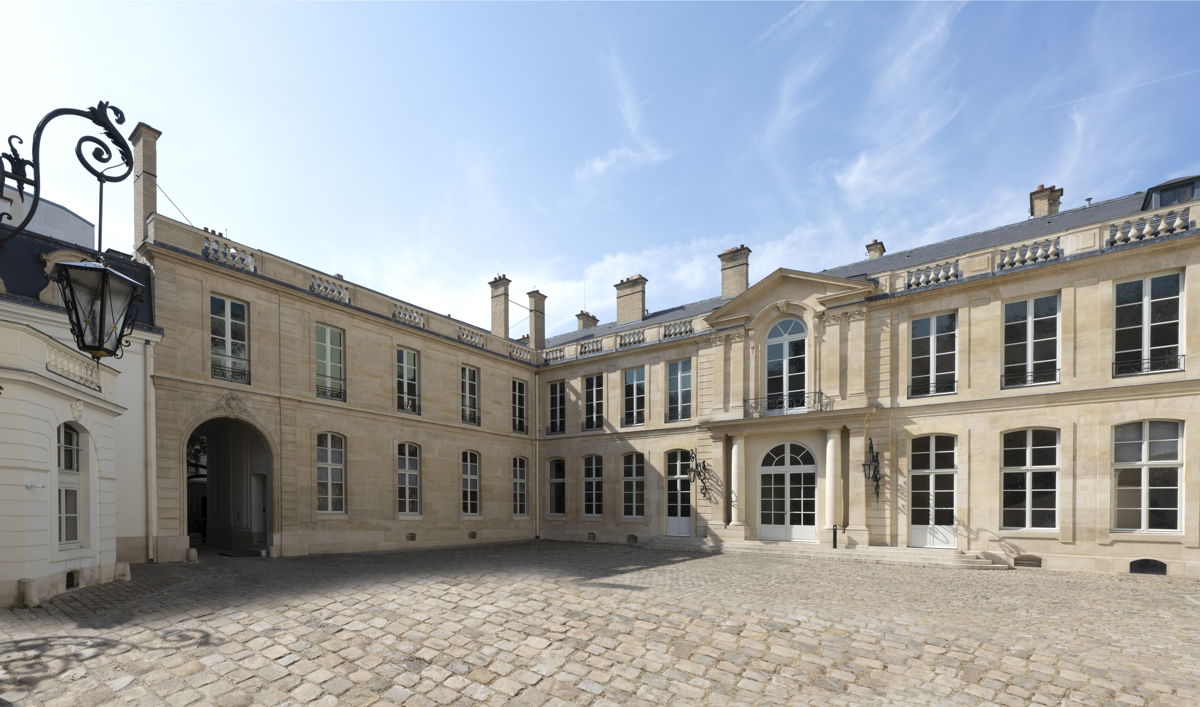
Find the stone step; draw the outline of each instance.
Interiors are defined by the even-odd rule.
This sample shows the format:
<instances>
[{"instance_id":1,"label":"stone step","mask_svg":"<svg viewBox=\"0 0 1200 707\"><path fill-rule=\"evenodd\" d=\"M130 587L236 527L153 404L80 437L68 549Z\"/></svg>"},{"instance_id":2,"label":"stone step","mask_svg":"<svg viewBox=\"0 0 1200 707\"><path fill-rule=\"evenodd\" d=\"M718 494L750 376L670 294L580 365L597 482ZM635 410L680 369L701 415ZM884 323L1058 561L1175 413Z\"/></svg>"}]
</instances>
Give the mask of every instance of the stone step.
<instances>
[{"instance_id":1,"label":"stone step","mask_svg":"<svg viewBox=\"0 0 1200 707\"><path fill-rule=\"evenodd\" d=\"M692 538L666 538L647 543L649 547L718 554L747 554L765 557L827 559L834 561L915 566L924 566L984 570L1010 569L1007 565L994 563L976 551L964 552L952 549L878 547L834 549L824 545L795 542L745 541L732 541L714 542L708 539Z\"/></svg>"}]
</instances>

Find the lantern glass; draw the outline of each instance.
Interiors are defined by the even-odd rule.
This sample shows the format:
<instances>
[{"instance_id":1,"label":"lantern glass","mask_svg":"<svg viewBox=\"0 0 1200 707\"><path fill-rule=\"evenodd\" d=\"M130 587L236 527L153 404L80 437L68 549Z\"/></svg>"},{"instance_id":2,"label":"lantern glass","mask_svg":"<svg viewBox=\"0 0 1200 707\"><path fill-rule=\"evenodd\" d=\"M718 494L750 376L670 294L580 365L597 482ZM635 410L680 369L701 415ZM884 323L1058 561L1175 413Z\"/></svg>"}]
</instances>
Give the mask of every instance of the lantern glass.
<instances>
[{"instance_id":1,"label":"lantern glass","mask_svg":"<svg viewBox=\"0 0 1200 707\"><path fill-rule=\"evenodd\" d=\"M123 340L132 329L137 302L143 289L141 284L101 263L85 262L57 263L52 277L58 282L76 343L80 350L96 358L120 355Z\"/></svg>"}]
</instances>

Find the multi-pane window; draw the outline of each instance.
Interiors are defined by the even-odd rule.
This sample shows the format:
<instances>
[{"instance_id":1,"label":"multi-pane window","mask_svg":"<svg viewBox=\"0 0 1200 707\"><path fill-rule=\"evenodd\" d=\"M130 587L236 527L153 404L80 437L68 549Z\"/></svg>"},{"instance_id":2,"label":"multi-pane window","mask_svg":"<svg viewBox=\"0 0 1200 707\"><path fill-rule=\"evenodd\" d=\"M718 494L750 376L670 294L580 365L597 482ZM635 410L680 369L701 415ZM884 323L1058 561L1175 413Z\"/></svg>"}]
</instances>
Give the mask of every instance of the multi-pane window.
<instances>
[{"instance_id":1,"label":"multi-pane window","mask_svg":"<svg viewBox=\"0 0 1200 707\"><path fill-rule=\"evenodd\" d=\"M910 460L911 470L910 523L915 526L950 526L954 524L955 502L956 437L949 435L927 435L912 438Z\"/></svg>"},{"instance_id":2,"label":"multi-pane window","mask_svg":"<svg viewBox=\"0 0 1200 707\"><path fill-rule=\"evenodd\" d=\"M523 433L527 433L526 381L514 379L512 382L511 399L512 411L512 427L514 432Z\"/></svg>"},{"instance_id":3,"label":"multi-pane window","mask_svg":"<svg viewBox=\"0 0 1200 707\"><path fill-rule=\"evenodd\" d=\"M911 320L911 374L910 397L944 393L956 392L956 342L957 314L952 312L935 316Z\"/></svg>"},{"instance_id":4,"label":"multi-pane window","mask_svg":"<svg viewBox=\"0 0 1200 707\"><path fill-rule=\"evenodd\" d=\"M645 515L645 462L643 453L635 453L624 454L623 461L623 516L629 518L639 518Z\"/></svg>"},{"instance_id":5,"label":"multi-pane window","mask_svg":"<svg viewBox=\"0 0 1200 707\"><path fill-rule=\"evenodd\" d=\"M319 433L317 437L317 512L345 513L345 437L332 433Z\"/></svg>"},{"instance_id":6,"label":"multi-pane window","mask_svg":"<svg viewBox=\"0 0 1200 707\"><path fill-rule=\"evenodd\" d=\"M211 374L213 378L242 383L250 383L250 366L248 342L248 308L245 303L216 296L210 296L210 334Z\"/></svg>"},{"instance_id":7,"label":"multi-pane window","mask_svg":"<svg viewBox=\"0 0 1200 707\"><path fill-rule=\"evenodd\" d=\"M549 501L548 510L549 515L564 515L566 508L566 490L565 486L566 480L565 461L561 459L552 459L549 463L548 486Z\"/></svg>"},{"instance_id":8,"label":"multi-pane window","mask_svg":"<svg viewBox=\"0 0 1200 707\"><path fill-rule=\"evenodd\" d=\"M766 411L778 413L806 408L806 329L801 321L794 319L786 319L775 324L768 333L766 344Z\"/></svg>"},{"instance_id":9,"label":"multi-pane window","mask_svg":"<svg viewBox=\"0 0 1200 707\"><path fill-rule=\"evenodd\" d=\"M403 349L396 349L397 411L415 414L420 414L419 365L419 352Z\"/></svg>"},{"instance_id":10,"label":"multi-pane window","mask_svg":"<svg viewBox=\"0 0 1200 707\"><path fill-rule=\"evenodd\" d=\"M547 434L562 434L565 430L565 406L566 398L564 381L554 381L549 384L549 403L548 407L549 415Z\"/></svg>"},{"instance_id":11,"label":"multi-pane window","mask_svg":"<svg viewBox=\"0 0 1200 707\"><path fill-rule=\"evenodd\" d=\"M1183 368L1180 353L1180 306L1181 274L1175 273L1116 284L1115 290L1115 318L1114 375L1118 376Z\"/></svg>"},{"instance_id":12,"label":"multi-pane window","mask_svg":"<svg viewBox=\"0 0 1200 707\"><path fill-rule=\"evenodd\" d=\"M461 418L463 422L475 425L480 425L479 400L479 372L477 368L463 365L460 370L460 396Z\"/></svg>"},{"instance_id":13,"label":"multi-pane window","mask_svg":"<svg viewBox=\"0 0 1200 707\"><path fill-rule=\"evenodd\" d=\"M316 395L325 399L346 400L345 382L344 335L343 330L317 323L315 330L316 348Z\"/></svg>"},{"instance_id":14,"label":"multi-pane window","mask_svg":"<svg viewBox=\"0 0 1200 707\"><path fill-rule=\"evenodd\" d=\"M480 511L480 477L479 454L473 451L463 451L461 457L461 467L462 513L466 515L478 515Z\"/></svg>"},{"instance_id":15,"label":"multi-pane window","mask_svg":"<svg viewBox=\"0 0 1200 707\"><path fill-rule=\"evenodd\" d=\"M667 422L690 419L692 415L692 363L690 359L669 362L667 366L667 405L666 418Z\"/></svg>"},{"instance_id":16,"label":"multi-pane window","mask_svg":"<svg viewBox=\"0 0 1200 707\"><path fill-rule=\"evenodd\" d=\"M1119 425L1114 428L1114 510L1113 529L1118 530L1143 531L1175 531L1180 529L1179 511L1181 471L1180 447L1182 424L1174 421L1148 420Z\"/></svg>"},{"instance_id":17,"label":"multi-pane window","mask_svg":"<svg viewBox=\"0 0 1200 707\"><path fill-rule=\"evenodd\" d=\"M420 451L417 445L409 443L398 444L397 459L398 514L418 514L420 510Z\"/></svg>"},{"instance_id":18,"label":"multi-pane window","mask_svg":"<svg viewBox=\"0 0 1200 707\"><path fill-rule=\"evenodd\" d=\"M79 506L82 451L79 431L69 424L61 424L57 431L58 467L58 537L59 543L74 543L79 541L79 531L80 517Z\"/></svg>"},{"instance_id":19,"label":"multi-pane window","mask_svg":"<svg viewBox=\"0 0 1200 707\"><path fill-rule=\"evenodd\" d=\"M603 374L590 375L583 378L584 410L582 426L584 430L602 429L603 425L604 391Z\"/></svg>"},{"instance_id":20,"label":"multi-pane window","mask_svg":"<svg viewBox=\"0 0 1200 707\"><path fill-rule=\"evenodd\" d=\"M911 444L911 467L914 472L952 470L956 469L956 438L951 435L928 435L914 438Z\"/></svg>"},{"instance_id":21,"label":"multi-pane window","mask_svg":"<svg viewBox=\"0 0 1200 707\"><path fill-rule=\"evenodd\" d=\"M583 515L589 517L598 517L603 515L603 465L602 458L597 455L589 455L583 459Z\"/></svg>"},{"instance_id":22,"label":"multi-pane window","mask_svg":"<svg viewBox=\"0 0 1200 707\"><path fill-rule=\"evenodd\" d=\"M1058 328L1059 296L1055 294L1032 299L1006 303L1004 307L1004 367L1002 387L1010 387L1041 383L1057 382L1059 377L1058 350Z\"/></svg>"},{"instance_id":23,"label":"multi-pane window","mask_svg":"<svg viewBox=\"0 0 1200 707\"><path fill-rule=\"evenodd\" d=\"M644 424L645 412L645 367L637 367L623 371L624 409L622 424L626 426Z\"/></svg>"},{"instance_id":24,"label":"multi-pane window","mask_svg":"<svg viewBox=\"0 0 1200 707\"><path fill-rule=\"evenodd\" d=\"M1059 430L1038 428L1013 431L1003 434L1002 467L1002 527L1009 529L1057 528L1057 491Z\"/></svg>"},{"instance_id":25,"label":"multi-pane window","mask_svg":"<svg viewBox=\"0 0 1200 707\"><path fill-rule=\"evenodd\" d=\"M527 515L527 460L522 457L513 457L512 476L513 514L521 516Z\"/></svg>"}]
</instances>

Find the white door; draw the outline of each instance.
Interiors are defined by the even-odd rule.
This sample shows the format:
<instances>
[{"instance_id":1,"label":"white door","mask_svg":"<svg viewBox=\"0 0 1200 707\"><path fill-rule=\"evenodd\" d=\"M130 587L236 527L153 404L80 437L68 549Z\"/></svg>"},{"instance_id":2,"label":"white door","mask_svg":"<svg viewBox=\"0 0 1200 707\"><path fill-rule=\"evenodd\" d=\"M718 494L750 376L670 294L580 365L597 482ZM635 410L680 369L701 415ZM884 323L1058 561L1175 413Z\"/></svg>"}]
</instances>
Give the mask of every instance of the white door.
<instances>
[{"instance_id":1,"label":"white door","mask_svg":"<svg viewBox=\"0 0 1200 707\"><path fill-rule=\"evenodd\" d=\"M911 474L909 547L952 548L957 547L955 532L955 472L938 472L918 473Z\"/></svg>"},{"instance_id":2,"label":"white door","mask_svg":"<svg viewBox=\"0 0 1200 707\"><path fill-rule=\"evenodd\" d=\"M685 472L680 473L669 464L669 475L666 480L667 488L667 526L666 531L668 536L688 536L692 535L691 500L691 483L689 475Z\"/></svg>"},{"instance_id":3,"label":"white door","mask_svg":"<svg viewBox=\"0 0 1200 707\"><path fill-rule=\"evenodd\" d=\"M815 460L809 450L798 444L784 444L772 449L764 458L759 477L759 539L764 540L797 541L816 542L816 501L817 469Z\"/></svg>"}]
</instances>

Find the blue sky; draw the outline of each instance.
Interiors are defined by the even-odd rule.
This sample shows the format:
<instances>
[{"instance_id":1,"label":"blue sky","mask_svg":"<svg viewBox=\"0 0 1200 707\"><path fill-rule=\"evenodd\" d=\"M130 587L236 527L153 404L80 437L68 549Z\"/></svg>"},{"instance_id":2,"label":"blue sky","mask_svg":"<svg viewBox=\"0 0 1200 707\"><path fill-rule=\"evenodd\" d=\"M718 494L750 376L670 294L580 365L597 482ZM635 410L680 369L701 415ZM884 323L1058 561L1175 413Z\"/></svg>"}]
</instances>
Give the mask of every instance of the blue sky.
<instances>
[{"instance_id":1,"label":"blue sky","mask_svg":"<svg viewBox=\"0 0 1200 707\"><path fill-rule=\"evenodd\" d=\"M751 276L755 281L779 266L814 271L863 258L863 244L879 237L892 251L1025 219L1028 192L1041 183L1064 187L1064 209L1137 191L1175 176L1200 173L1200 64L1188 35L1200 20L1200 5L1188 3L949 3L523 4L247 3L72 4L6 3L5 53L28 58L10 66L0 108L0 132L29 137L41 116L52 108L110 101L126 111L129 129L140 120L160 129L159 184L193 224L225 231L232 238L484 327L488 326L488 279L506 272L518 302L535 286L546 294L550 332L569 330L583 307L607 321L614 317L614 282L638 272L648 277L648 307L653 310L719 294L717 252L742 242L752 248ZM95 187L73 160L74 130L62 118L45 138L45 195L95 220ZM132 196L129 181L106 191L106 246L131 250ZM512 308L513 336L526 332L523 309ZM183 218L161 197L160 211Z\"/></svg>"}]
</instances>

